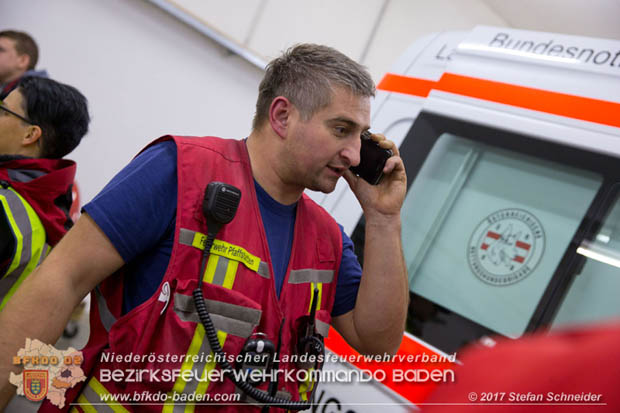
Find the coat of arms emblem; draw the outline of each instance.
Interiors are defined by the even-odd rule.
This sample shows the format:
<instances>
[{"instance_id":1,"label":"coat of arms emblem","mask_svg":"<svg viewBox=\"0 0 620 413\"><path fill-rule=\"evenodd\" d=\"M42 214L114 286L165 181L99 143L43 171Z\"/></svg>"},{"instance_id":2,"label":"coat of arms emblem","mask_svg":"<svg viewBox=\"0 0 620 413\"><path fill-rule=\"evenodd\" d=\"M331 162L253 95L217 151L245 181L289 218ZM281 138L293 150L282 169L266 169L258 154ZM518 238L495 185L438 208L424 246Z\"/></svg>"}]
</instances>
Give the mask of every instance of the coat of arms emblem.
<instances>
[{"instance_id":1,"label":"coat of arms emblem","mask_svg":"<svg viewBox=\"0 0 620 413\"><path fill-rule=\"evenodd\" d=\"M23 389L25 397L29 400L34 401L40 401L44 399L48 392L48 376L49 372L46 370L24 370L23 375Z\"/></svg>"}]
</instances>

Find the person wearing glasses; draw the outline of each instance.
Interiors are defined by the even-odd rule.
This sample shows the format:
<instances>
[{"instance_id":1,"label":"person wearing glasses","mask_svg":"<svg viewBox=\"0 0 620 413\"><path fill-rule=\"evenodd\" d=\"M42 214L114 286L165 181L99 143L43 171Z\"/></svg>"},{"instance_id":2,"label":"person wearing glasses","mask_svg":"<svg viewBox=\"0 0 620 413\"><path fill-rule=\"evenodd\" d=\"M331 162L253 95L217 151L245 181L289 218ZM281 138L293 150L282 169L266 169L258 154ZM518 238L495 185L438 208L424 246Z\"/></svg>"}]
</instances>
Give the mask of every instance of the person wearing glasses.
<instances>
[{"instance_id":1,"label":"person wearing glasses","mask_svg":"<svg viewBox=\"0 0 620 413\"><path fill-rule=\"evenodd\" d=\"M38 46L32 37L28 33L11 30L0 31L0 99L4 99L19 83L22 78L31 77L48 77L46 70L34 70L38 60Z\"/></svg>"},{"instance_id":2,"label":"person wearing glasses","mask_svg":"<svg viewBox=\"0 0 620 413\"><path fill-rule=\"evenodd\" d=\"M71 189L76 169L75 161L60 159L73 150L87 132L90 119L86 99L76 88L47 78L27 77L5 99L0 101L0 312L23 281L43 259L50 250L73 224L68 212L72 201Z\"/></svg>"}]
</instances>

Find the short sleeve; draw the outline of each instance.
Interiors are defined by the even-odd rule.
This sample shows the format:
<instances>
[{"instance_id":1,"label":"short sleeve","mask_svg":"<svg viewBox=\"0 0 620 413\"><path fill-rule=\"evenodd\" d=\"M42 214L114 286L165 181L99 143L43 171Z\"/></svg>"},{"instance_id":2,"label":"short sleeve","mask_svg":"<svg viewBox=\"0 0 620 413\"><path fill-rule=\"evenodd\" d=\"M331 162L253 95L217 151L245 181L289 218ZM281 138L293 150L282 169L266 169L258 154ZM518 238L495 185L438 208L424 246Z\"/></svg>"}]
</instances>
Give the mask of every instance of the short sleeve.
<instances>
[{"instance_id":1,"label":"short sleeve","mask_svg":"<svg viewBox=\"0 0 620 413\"><path fill-rule=\"evenodd\" d=\"M175 219L177 199L177 183L176 172L177 168L176 147L174 141L165 141L152 146L140 154L113 178L96 197L83 208L108 237L126 263L145 251L153 247L164 235Z\"/></svg>"},{"instance_id":2,"label":"short sleeve","mask_svg":"<svg viewBox=\"0 0 620 413\"><path fill-rule=\"evenodd\" d=\"M336 295L334 305L332 312L332 317L342 315L352 310L355 306L358 291L362 273L362 269L360 264L354 251L354 245L351 239L345 233L342 226L339 225L342 234L343 246L342 255L337 284Z\"/></svg>"}]
</instances>

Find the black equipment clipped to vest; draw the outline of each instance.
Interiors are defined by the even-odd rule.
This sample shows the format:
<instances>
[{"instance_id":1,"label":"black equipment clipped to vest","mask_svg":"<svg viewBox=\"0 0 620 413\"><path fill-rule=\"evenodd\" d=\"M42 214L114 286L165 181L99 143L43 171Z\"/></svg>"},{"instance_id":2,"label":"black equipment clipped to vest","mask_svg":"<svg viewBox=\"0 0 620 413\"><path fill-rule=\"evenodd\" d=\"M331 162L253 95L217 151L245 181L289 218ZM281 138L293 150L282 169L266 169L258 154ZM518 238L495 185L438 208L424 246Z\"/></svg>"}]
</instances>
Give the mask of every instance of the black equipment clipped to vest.
<instances>
[{"instance_id":1,"label":"black equipment clipped to vest","mask_svg":"<svg viewBox=\"0 0 620 413\"><path fill-rule=\"evenodd\" d=\"M215 327L207 310L202 291L202 278L210 251L216 236L222 226L231 222L235 215L241 198L241 191L232 185L220 182L210 182L206 188L202 206L203 214L207 220L207 238L198 276L198 286L193 292L194 303L199 317L204 327L209 344L226 376L241 390L256 401L269 405L275 405L280 408L291 410L305 410L311 408L311 402L298 402L276 397L254 387L248 382L239 380L234 376L233 369L220 345ZM257 339L255 351L259 346L265 346L265 342L260 345Z\"/></svg>"},{"instance_id":2,"label":"black equipment clipped to vest","mask_svg":"<svg viewBox=\"0 0 620 413\"><path fill-rule=\"evenodd\" d=\"M249 338L240 353L240 370L250 372L254 371L267 372L272 366L276 351L276 349L272 341L269 340L264 333L256 333ZM261 381L249 374L249 381L254 384L260 383Z\"/></svg>"},{"instance_id":3,"label":"black equipment clipped to vest","mask_svg":"<svg viewBox=\"0 0 620 413\"><path fill-rule=\"evenodd\" d=\"M322 366L325 353L325 349L322 336L316 333L315 327L316 321L316 309L318 302L319 289L315 287L311 304L311 311L305 329L301 329L304 331L304 336L300 335L297 346L297 351L299 358L297 366L302 369L320 369Z\"/></svg>"}]
</instances>

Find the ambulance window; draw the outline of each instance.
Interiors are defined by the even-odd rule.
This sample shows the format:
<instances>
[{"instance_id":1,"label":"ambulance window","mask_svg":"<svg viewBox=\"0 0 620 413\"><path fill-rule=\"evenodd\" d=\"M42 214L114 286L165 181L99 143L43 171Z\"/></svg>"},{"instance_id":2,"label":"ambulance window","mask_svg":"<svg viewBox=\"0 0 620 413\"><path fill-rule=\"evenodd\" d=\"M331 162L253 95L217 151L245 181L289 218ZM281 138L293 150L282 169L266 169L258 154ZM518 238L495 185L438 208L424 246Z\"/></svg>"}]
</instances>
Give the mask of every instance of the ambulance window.
<instances>
[{"instance_id":1,"label":"ambulance window","mask_svg":"<svg viewBox=\"0 0 620 413\"><path fill-rule=\"evenodd\" d=\"M604 320L620 316L620 307L617 296L620 288L620 198L617 194L612 208L592 240L583 240L576 252L587 259L580 272L576 276L567 294L564 299L552 324L552 329L575 323L580 323Z\"/></svg>"},{"instance_id":2,"label":"ambulance window","mask_svg":"<svg viewBox=\"0 0 620 413\"><path fill-rule=\"evenodd\" d=\"M601 242L609 237L608 249L620 243L620 232L614 233L615 222L620 222L620 207L615 210L616 194L620 192L620 171L617 157L564 145L553 141L421 111L399 148L408 173L408 190L401 214L403 246L410 279L410 300L407 331L440 350L451 353L484 336L498 334L513 337L544 327L620 314L620 310L613 312L612 299L604 303L596 302L597 290L613 294L620 281L616 278L608 283L602 278L611 278L611 267L600 279L596 279L599 264L578 254L577 249L585 238L591 242L581 245L601 247ZM363 217L352 234L358 256L363 261L365 223ZM583 291L582 283L588 281L591 292Z\"/></svg>"},{"instance_id":3,"label":"ambulance window","mask_svg":"<svg viewBox=\"0 0 620 413\"><path fill-rule=\"evenodd\" d=\"M603 179L590 172L477 142L444 132L438 139L408 192L402 211L404 249L412 292L493 331L516 338L524 332L553 274L600 186Z\"/></svg>"}]
</instances>

